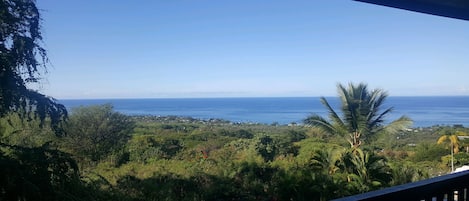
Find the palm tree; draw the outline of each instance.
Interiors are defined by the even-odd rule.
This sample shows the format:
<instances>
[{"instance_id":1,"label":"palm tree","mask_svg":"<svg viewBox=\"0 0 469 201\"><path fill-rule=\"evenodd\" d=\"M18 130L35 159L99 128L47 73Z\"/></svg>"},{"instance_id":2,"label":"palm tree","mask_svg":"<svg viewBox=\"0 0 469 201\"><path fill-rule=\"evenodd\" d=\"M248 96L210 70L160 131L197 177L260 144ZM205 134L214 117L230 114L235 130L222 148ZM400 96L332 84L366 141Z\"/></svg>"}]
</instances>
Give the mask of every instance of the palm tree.
<instances>
[{"instance_id":1,"label":"palm tree","mask_svg":"<svg viewBox=\"0 0 469 201\"><path fill-rule=\"evenodd\" d=\"M454 172L454 153L458 153L459 152L459 148L460 142L458 136L455 134L445 134L447 135L443 135L438 139L437 144L441 144L447 142L445 141L449 141L451 148L451 172Z\"/></svg>"},{"instance_id":2,"label":"palm tree","mask_svg":"<svg viewBox=\"0 0 469 201\"><path fill-rule=\"evenodd\" d=\"M396 120L386 125L385 120L386 115L392 112L393 108L392 107L382 110L383 104L388 95L387 93L380 89L376 89L369 91L367 85L363 83L356 85L350 83L347 88L338 83L338 92L341 102L341 116L336 112L325 98L321 97L321 103L325 106L328 111L330 121L317 114L313 114L304 120L305 124L317 126L329 133L343 135L343 136L350 135L349 142L352 147L358 148L362 143L361 137L371 137L376 134L384 131L390 133L395 133L411 125L412 121L407 117L403 116Z\"/></svg>"},{"instance_id":3,"label":"palm tree","mask_svg":"<svg viewBox=\"0 0 469 201\"><path fill-rule=\"evenodd\" d=\"M392 171L387 162L385 157L376 155L372 152L363 151L359 148L353 148L348 150L342 155L343 169L347 174L348 183L349 187L356 190L360 193L362 193L370 190L374 190L387 185L391 182L392 178Z\"/></svg>"},{"instance_id":4,"label":"palm tree","mask_svg":"<svg viewBox=\"0 0 469 201\"><path fill-rule=\"evenodd\" d=\"M339 163L341 163L342 156L344 151L338 148L337 148L331 147L333 148L328 148L316 150L310 161L310 166L314 169L312 170L320 171L324 171L325 174L331 175L335 174L339 169L340 171Z\"/></svg>"},{"instance_id":5,"label":"palm tree","mask_svg":"<svg viewBox=\"0 0 469 201\"><path fill-rule=\"evenodd\" d=\"M323 148L316 150L310 159L310 166L313 173L314 182L311 188L315 191L319 198L310 198L308 199L328 200L339 197L352 194L346 189L342 188L347 185L346 178L347 175L342 168L344 155L347 150L342 147L323 147Z\"/></svg>"}]
</instances>

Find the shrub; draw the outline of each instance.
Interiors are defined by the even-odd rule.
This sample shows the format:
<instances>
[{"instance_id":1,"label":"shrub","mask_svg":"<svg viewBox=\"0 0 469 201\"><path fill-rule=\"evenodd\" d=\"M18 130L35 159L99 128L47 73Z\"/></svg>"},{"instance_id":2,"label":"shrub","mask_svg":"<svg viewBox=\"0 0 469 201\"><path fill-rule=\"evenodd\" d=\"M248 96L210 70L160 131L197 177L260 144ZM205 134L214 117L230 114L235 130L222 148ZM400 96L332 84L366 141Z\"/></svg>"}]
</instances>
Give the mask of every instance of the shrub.
<instances>
[{"instance_id":1,"label":"shrub","mask_svg":"<svg viewBox=\"0 0 469 201\"><path fill-rule=\"evenodd\" d=\"M134 128L134 124L128 116L115 112L110 104L83 107L83 106L73 109L66 127L66 132L67 136L64 139L64 143L65 149L70 150L75 155L94 161L98 161L102 159L123 147L130 137L130 134Z\"/></svg>"}]
</instances>

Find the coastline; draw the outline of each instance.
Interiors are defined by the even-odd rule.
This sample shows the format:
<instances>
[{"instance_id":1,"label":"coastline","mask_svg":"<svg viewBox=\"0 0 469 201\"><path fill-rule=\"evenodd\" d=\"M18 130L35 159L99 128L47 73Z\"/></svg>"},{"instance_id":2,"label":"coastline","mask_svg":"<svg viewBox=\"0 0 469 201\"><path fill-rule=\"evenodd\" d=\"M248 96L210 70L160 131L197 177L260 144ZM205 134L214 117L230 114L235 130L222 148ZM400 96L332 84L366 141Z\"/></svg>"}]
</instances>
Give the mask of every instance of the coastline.
<instances>
[{"instance_id":1,"label":"coastline","mask_svg":"<svg viewBox=\"0 0 469 201\"><path fill-rule=\"evenodd\" d=\"M70 112L74 107L109 103L113 105L115 110L127 115L177 116L208 120L209 119L224 119L232 122L270 124L276 123L284 125L295 123L299 124L308 116L314 113L327 117L326 110L319 100L320 97L251 97L249 98L181 98L159 99L85 99L59 100L59 102L65 105ZM394 108L393 112L386 117L391 121L398 118L403 115L407 116L414 120L414 125L411 127L428 127L440 125L460 125L469 126L469 104L469 96L431 96L426 97L420 96L413 97L395 96L390 96L384 105L386 108L390 107ZM326 97L334 108L338 108L339 102L337 97Z\"/></svg>"}]
</instances>

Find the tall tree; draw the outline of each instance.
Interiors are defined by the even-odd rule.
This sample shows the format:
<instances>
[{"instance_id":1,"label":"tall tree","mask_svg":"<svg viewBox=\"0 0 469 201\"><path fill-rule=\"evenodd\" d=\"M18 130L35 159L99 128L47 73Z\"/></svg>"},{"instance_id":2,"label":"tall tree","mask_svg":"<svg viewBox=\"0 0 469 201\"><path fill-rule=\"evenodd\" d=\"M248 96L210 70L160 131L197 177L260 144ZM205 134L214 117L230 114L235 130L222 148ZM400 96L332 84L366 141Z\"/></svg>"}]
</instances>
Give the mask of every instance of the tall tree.
<instances>
[{"instance_id":1,"label":"tall tree","mask_svg":"<svg viewBox=\"0 0 469 201\"><path fill-rule=\"evenodd\" d=\"M66 126L67 136L64 138L65 148L68 149L77 156L89 159L92 161L98 161L108 156L118 149L122 148L130 137L130 135L134 127L134 124L129 117L113 110L112 104L104 104L84 107L84 106L73 109Z\"/></svg>"},{"instance_id":2,"label":"tall tree","mask_svg":"<svg viewBox=\"0 0 469 201\"><path fill-rule=\"evenodd\" d=\"M450 149L451 151L451 171L454 172L454 154L459 152L459 150L460 142L457 134L445 134L447 135L443 135L438 139L437 144L442 144L448 141L451 147Z\"/></svg>"},{"instance_id":3,"label":"tall tree","mask_svg":"<svg viewBox=\"0 0 469 201\"><path fill-rule=\"evenodd\" d=\"M15 111L23 121L39 118L41 125L49 121L57 134L61 134L59 124L67 115L65 106L58 104L55 100L29 88L33 84L39 82L43 74L47 72L48 61L46 51L42 46L41 25L40 13L35 4L35 0L0 0L0 119ZM0 192L0 200L55 200L74 199L64 188L68 188L72 185L77 188L79 179L75 162L66 153L49 149L47 144L34 148L28 148L6 144L0 142ZM0 132L4 132L0 127Z\"/></svg>"},{"instance_id":4,"label":"tall tree","mask_svg":"<svg viewBox=\"0 0 469 201\"><path fill-rule=\"evenodd\" d=\"M327 108L329 115L329 120L326 119L319 115L314 114L305 119L304 122L310 125L317 126L329 133L341 135L345 136L350 135L349 142L351 146L356 148L360 146L364 137L371 137L381 132L385 132L394 133L411 125L412 121L407 117L403 116L396 120L386 125L385 119L386 115L392 112L393 108L391 107L383 110L383 104L388 95L387 93L380 89L368 90L368 86L363 83L356 85L351 83L346 87L340 84L337 86L341 104L341 115L333 109L333 108L325 98L321 96L321 103Z\"/></svg>"},{"instance_id":5,"label":"tall tree","mask_svg":"<svg viewBox=\"0 0 469 201\"><path fill-rule=\"evenodd\" d=\"M65 117L67 113L65 107L59 104L53 99L27 87L29 85L40 81L42 74L46 73L48 61L46 50L42 47L41 22L40 14L34 0L1 0L0 3L0 118L12 111L21 113L23 118L29 118L33 115L39 118L43 121L48 117L50 118L53 128L57 130L58 123Z\"/></svg>"}]
</instances>

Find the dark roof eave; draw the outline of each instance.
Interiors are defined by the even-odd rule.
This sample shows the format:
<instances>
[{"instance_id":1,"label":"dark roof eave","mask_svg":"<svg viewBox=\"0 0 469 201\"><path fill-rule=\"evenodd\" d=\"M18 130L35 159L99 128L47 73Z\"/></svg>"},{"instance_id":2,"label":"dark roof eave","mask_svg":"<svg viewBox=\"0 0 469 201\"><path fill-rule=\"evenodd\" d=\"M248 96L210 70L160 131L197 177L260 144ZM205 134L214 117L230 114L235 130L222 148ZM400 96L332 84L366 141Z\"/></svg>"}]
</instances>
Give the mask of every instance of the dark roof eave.
<instances>
[{"instance_id":1,"label":"dark roof eave","mask_svg":"<svg viewBox=\"0 0 469 201\"><path fill-rule=\"evenodd\" d=\"M469 20L469 2L462 0L457 0L449 1L450 3L442 1L428 0L354 0L356 1L370 3L385 6L407 10L417 12L446 17L464 20Z\"/></svg>"}]
</instances>

